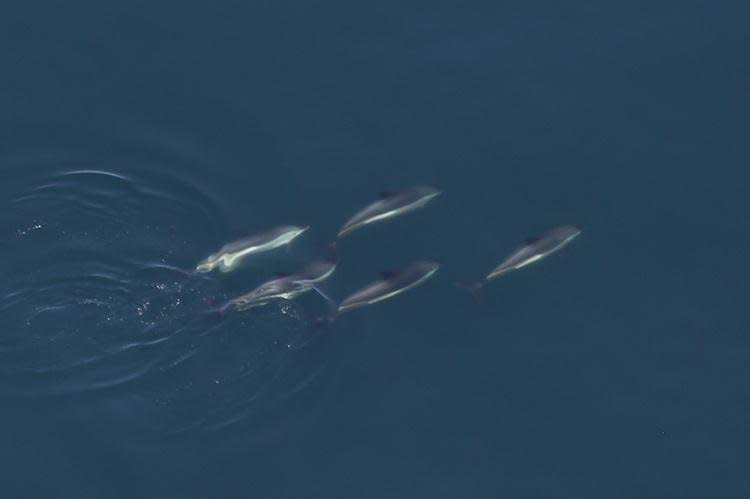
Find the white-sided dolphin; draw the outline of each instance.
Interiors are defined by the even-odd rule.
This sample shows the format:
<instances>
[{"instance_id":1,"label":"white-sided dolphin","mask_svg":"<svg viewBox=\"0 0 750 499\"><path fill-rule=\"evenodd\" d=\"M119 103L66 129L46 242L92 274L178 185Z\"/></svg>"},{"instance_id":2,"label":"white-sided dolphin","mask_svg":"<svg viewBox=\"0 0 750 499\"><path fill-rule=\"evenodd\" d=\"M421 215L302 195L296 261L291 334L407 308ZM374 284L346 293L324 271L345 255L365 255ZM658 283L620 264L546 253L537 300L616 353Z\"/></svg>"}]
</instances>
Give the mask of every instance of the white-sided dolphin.
<instances>
[{"instance_id":1,"label":"white-sided dolphin","mask_svg":"<svg viewBox=\"0 0 750 499\"><path fill-rule=\"evenodd\" d=\"M461 287L466 288L476 295L486 283L510 272L519 269L537 261L561 249L581 233L581 227L573 225L565 225L550 230L538 236L530 237L506 259L497 266L478 282L470 283L457 283Z\"/></svg>"},{"instance_id":2,"label":"white-sided dolphin","mask_svg":"<svg viewBox=\"0 0 750 499\"><path fill-rule=\"evenodd\" d=\"M226 272L232 269L244 258L249 255L265 252L290 243L309 228L309 226L295 226L291 225L278 227L229 243L197 265L196 272L209 272L218 267L222 271Z\"/></svg>"},{"instance_id":3,"label":"white-sided dolphin","mask_svg":"<svg viewBox=\"0 0 750 499\"><path fill-rule=\"evenodd\" d=\"M341 302L334 317L350 310L379 302L397 295L424 282L433 275L441 267L438 263L430 261L417 261L399 271L391 273L384 273L383 279L377 281L354 293Z\"/></svg>"},{"instance_id":4,"label":"white-sided dolphin","mask_svg":"<svg viewBox=\"0 0 750 499\"><path fill-rule=\"evenodd\" d=\"M230 301L227 306L234 306L238 311L265 305L274 300L291 300L302 294L316 289L329 303L331 299L321 292L317 285L327 279L335 272L336 264L329 262L316 262L308 265L305 269L298 273L280 277L262 284L252 291Z\"/></svg>"},{"instance_id":5,"label":"white-sided dolphin","mask_svg":"<svg viewBox=\"0 0 750 499\"><path fill-rule=\"evenodd\" d=\"M431 200L442 193L432 186L418 186L393 193L381 193L381 199L372 203L357 213L342 226L338 233L338 238L343 238L351 232L363 226L377 221L384 220L403 214L424 206Z\"/></svg>"}]
</instances>

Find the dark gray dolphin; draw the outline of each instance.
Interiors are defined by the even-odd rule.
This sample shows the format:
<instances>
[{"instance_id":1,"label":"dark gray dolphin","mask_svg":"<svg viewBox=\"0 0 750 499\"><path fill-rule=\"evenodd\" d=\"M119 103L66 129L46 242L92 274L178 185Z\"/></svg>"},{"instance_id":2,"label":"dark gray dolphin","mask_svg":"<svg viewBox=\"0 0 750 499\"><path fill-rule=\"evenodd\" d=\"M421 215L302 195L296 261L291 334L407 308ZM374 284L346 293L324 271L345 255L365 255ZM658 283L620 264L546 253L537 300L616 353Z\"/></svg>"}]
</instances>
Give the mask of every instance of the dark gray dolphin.
<instances>
[{"instance_id":1,"label":"dark gray dolphin","mask_svg":"<svg viewBox=\"0 0 750 499\"><path fill-rule=\"evenodd\" d=\"M397 295L422 283L432 276L441 267L438 263L430 261L417 261L397 272L384 274L384 278L371 284L351 295L341 302L333 318L347 311L379 302Z\"/></svg>"},{"instance_id":2,"label":"dark gray dolphin","mask_svg":"<svg viewBox=\"0 0 750 499\"><path fill-rule=\"evenodd\" d=\"M296 226L291 225L278 227L229 243L197 265L196 272L209 272L217 267L222 271L226 272L232 269L244 258L249 255L268 251L290 243L309 228L309 226Z\"/></svg>"},{"instance_id":3,"label":"dark gray dolphin","mask_svg":"<svg viewBox=\"0 0 750 499\"><path fill-rule=\"evenodd\" d=\"M369 205L357 213L342 226L338 233L338 238L342 238L351 232L365 225L381 220L392 218L424 206L442 192L432 186L417 186L394 193L383 193L380 199Z\"/></svg>"},{"instance_id":4,"label":"dark gray dolphin","mask_svg":"<svg viewBox=\"0 0 750 499\"><path fill-rule=\"evenodd\" d=\"M466 288L476 295L486 283L510 272L519 269L537 261L561 249L581 233L581 227L572 225L565 225L550 230L538 236L531 237L525 240L524 244L518 248L507 258L479 281L474 283L457 283L461 287Z\"/></svg>"},{"instance_id":5,"label":"dark gray dolphin","mask_svg":"<svg viewBox=\"0 0 750 499\"><path fill-rule=\"evenodd\" d=\"M274 300L291 300L314 289L330 302L330 299L317 288L317 284L329 278L335 270L336 264L328 262L316 262L308 265L305 269L298 273L277 278L264 283L248 293L231 300L225 307L235 306L238 311L265 305Z\"/></svg>"}]
</instances>

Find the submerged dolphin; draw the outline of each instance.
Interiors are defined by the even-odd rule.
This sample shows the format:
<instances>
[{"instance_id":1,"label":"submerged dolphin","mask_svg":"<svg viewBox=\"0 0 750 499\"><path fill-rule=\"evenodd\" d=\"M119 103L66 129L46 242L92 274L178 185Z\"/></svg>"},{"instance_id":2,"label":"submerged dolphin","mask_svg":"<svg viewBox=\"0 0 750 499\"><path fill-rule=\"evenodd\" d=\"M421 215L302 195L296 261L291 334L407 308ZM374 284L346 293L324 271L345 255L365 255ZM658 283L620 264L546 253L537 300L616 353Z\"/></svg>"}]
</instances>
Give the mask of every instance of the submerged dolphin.
<instances>
[{"instance_id":1,"label":"submerged dolphin","mask_svg":"<svg viewBox=\"0 0 750 499\"><path fill-rule=\"evenodd\" d=\"M525 240L523 245L518 248L506 259L496 267L480 281L473 283L458 283L459 287L464 287L476 295L486 283L510 272L519 269L537 261L557 251L566 245L581 233L581 227L572 225L567 225L552 229L538 236L531 237Z\"/></svg>"},{"instance_id":2,"label":"submerged dolphin","mask_svg":"<svg viewBox=\"0 0 750 499\"><path fill-rule=\"evenodd\" d=\"M344 312L375 303L395 296L424 282L434 274L441 267L438 263L430 261L416 261L398 272L390 273L385 273L383 279L375 282L348 297L342 301L332 319Z\"/></svg>"},{"instance_id":3,"label":"submerged dolphin","mask_svg":"<svg viewBox=\"0 0 750 499\"><path fill-rule=\"evenodd\" d=\"M234 306L239 310L266 305L273 300L291 300L311 290L317 290L327 301L331 300L317 288L317 284L329 278L335 270L336 264L328 262L316 262L309 265L299 273L277 278L262 284L252 291L230 301L225 307Z\"/></svg>"},{"instance_id":4,"label":"submerged dolphin","mask_svg":"<svg viewBox=\"0 0 750 499\"><path fill-rule=\"evenodd\" d=\"M345 223L338 232L338 238L342 238L351 232L363 226L376 221L388 219L411 211L424 206L431 200L442 192L432 186L417 186L394 193L382 193L381 198L361 210Z\"/></svg>"},{"instance_id":5,"label":"submerged dolphin","mask_svg":"<svg viewBox=\"0 0 750 499\"><path fill-rule=\"evenodd\" d=\"M230 270L238 264L240 260L251 254L261 253L290 243L309 228L309 226L280 226L261 233L256 234L225 245L217 252L208 257L196 267L196 272L209 272L218 267L225 272Z\"/></svg>"}]
</instances>

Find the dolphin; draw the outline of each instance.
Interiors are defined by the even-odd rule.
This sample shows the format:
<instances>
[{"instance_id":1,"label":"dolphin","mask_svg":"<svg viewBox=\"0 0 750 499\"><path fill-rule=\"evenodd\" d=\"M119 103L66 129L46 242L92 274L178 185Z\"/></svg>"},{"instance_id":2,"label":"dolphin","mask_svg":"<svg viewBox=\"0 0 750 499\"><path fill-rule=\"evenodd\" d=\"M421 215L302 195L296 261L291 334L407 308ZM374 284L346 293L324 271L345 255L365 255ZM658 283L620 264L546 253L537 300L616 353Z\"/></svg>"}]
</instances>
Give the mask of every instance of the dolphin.
<instances>
[{"instance_id":1,"label":"dolphin","mask_svg":"<svg viewBox=\"0 0 750 499\"><path fill-rule=\"evenodd\" d=\"M285 275L264 283L248 293L232 300L224 307L235 306L238 311L265 305L274 300L291 300L311 290L316 290L330 303L330 299L317 288L317 284L329 278L335 270L336 264L328 262L313 262L297 274Z\"/></svg>"},{"instance_id":2,"label":"dolphin","mask_svg":"<svg viewBox=\"0 0 750 499\"><path fill-rule=\"evenodd\" d=\"M397 295L422 283L432 276L441 267L438 263L430 261L417 261L397 272L384 273L382 280L376 281L351 295L342 301L331 320L344 312L368 305L370 305Z\"/></svg>"},{"instance_id":3,"label":"dolphin","mask_svg":"<svg viewBox=\"0 0 750 499\"><path fill-rule=\"evenodd\" d=\"M265 252L290 243L309 228L309 226L290 226L281 226L229 243L197 265L195 270L202 273L209 272L218 267L222 271L226 272L232 270L245 256Z\"/></svg>"},{"instance_id":4,"label":"dolphin","mask_svg":"<svg viewBox=\"0 0 750 499\"><path fill-rule=\"evenodd\" d=\"M380 193L381 199L372 203L357 213L342 226L338 233L338 238L343 238L351 232L370 223L391 218L414 210L424 206L431 200L442 193L432 186L417 186L393 193Z\"/></svg>"},{"instance_id":5,"label":"dolphin","mask_svg":"<svg viewBox=\"0 0 750 499\"><path fill-rule=\"evenodd\" d=\"M573 225L566 225L554 228L540 235L527 238L522 245L478 282L470 283L457 283L458 286L470 290L477 298L483 286L490 281L508 273L526 266L540 260L564 247L582 232L581 226Z\"/></svg>"}]
</instances>

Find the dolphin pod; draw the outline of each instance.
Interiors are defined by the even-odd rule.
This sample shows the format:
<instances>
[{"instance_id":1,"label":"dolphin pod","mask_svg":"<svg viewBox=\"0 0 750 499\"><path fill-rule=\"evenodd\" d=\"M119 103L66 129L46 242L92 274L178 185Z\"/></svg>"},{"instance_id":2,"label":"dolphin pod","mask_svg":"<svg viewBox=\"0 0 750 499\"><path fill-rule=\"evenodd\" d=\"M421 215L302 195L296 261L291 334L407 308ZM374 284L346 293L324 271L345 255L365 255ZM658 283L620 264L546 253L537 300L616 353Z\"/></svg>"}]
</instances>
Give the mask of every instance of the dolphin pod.
<instances>
[{"instance_id":1,"label":"dolphin pod","mask_svg":"<svg viewBox=\"0 0 750 499\"><path fill-rule=\"evenodd\" d=\"M334 273L337 264L328 261L310 263L302 270L294 274L281 275L264 283L247 293L231 300L224 306L242 310L263 306L278 300L292 300L310 291L315 291L331 304L334 312L327 318L331 322L344 313L392 298L427 281L439 270L440 264L434 261L417 260L396 272L384 273L382 278L349 295L337 305L318 287ZM523 268L556 252L568 244L581 233L581 227L574 225L563 225L526 240L504 260L477 282L456 284L469 290L477 297L487 283L510 272ZM278 227L228 244L196 265L196 272L209 272L217 268L224 273L236 268L243 259L288 245L310 227L289 225ZM337 239L342 239L354 231L374 222L387 220L415 210L425 206L443 192L431 186L420 185L397 192L381 194L380 199L368 205L353 216L338 230Z\"/></svg>"}]
</instances>

